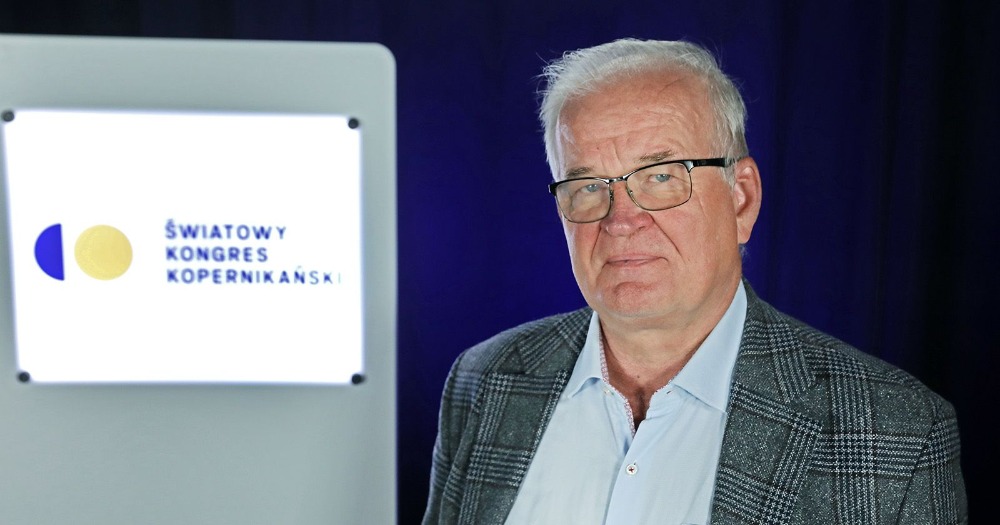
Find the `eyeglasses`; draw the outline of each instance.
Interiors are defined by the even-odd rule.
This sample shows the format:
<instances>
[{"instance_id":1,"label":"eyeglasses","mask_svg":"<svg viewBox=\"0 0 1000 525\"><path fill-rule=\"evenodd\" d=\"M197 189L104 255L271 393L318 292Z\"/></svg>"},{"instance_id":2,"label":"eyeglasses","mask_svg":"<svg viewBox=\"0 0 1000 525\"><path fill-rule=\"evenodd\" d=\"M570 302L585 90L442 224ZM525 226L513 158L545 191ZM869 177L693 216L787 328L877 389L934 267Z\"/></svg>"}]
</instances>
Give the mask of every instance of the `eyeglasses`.
<instances>
[{"instance_id":1,"label":"eyeglasses","mask_svg":"<svg viewBox=\"0 0 1000 525\"><path fill-rule=\"evenodd\" d=\"M612 178L590 177L576 177L553 183L548 186L550 192L556 199L561 213L569 222L580 223L596 222L606 217L610 212L614 198L613 183L623 181L628 195L637 206L648 211L658 211L680 206L689 200L692 194L691 170L696 167L709 166L727 168L736 161L731 158L711 158L707 159L663 161L641 167L620 177Z\"/></svg>"}]
</instances>

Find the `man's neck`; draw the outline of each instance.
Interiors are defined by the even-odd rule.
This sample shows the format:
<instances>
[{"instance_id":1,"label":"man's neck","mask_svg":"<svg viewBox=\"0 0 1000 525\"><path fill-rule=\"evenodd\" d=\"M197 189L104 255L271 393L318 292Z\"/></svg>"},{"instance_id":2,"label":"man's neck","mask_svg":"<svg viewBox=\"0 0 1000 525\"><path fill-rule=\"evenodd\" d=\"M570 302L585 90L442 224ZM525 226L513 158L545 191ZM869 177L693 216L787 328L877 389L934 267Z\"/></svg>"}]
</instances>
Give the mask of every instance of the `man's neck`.
<instances>
[{"instance_id":1,"label":"man's neck","mask_svg":"<svg viewBox=\"0 0 1000 525\"><path fill-rule=\"evenodd\" d=\"M603 344L609 382L626 398L631 408L634 420L633 428L637 428L644 418L653 394L672 380L690 359L700 344L695 345L684 351L660 351L630 352L617 350L615 344L611 343L605 338Z\"/></svg>"},{"instance_id":2,"label":"man's neck","mask_svg":"<svg viewBox=\"0 0 1000 525\"><path fill-rule=\"evenodd\" d=\"M653 394L672 380L685 366L725 314L732 302L732 294L727 294L727 300L719 301L699 315L690 316L690 322L683 324L665 322L651 325L648 320L640 324L611 318L606 321L601 317L602 340L609 382L628 399L633 412L635 427L643 420Z\"/></svg>"}]
</instances>

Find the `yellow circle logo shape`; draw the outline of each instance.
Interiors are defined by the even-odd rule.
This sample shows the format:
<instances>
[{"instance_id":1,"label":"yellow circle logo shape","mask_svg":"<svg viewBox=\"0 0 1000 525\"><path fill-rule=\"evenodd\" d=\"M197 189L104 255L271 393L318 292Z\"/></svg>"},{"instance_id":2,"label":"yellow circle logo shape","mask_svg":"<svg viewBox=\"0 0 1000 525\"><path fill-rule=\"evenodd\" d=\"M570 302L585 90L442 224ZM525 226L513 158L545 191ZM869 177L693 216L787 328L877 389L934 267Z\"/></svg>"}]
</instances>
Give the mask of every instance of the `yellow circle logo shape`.
<instances>
[{"instance_id":1,"label":"yellow circle logo shape","mask_svg":"<svg viewBox=\"0 0 1000 525\"><path fill-rule=\"evenodd\" d=\"M128 238L119 230L109 225L97 225L87 229L79 236L75 245L75 259L80 268L90 277L101 280L111 280L119 277L127 271L132 261L132 248Z\"/></svg>"}]
</instances>

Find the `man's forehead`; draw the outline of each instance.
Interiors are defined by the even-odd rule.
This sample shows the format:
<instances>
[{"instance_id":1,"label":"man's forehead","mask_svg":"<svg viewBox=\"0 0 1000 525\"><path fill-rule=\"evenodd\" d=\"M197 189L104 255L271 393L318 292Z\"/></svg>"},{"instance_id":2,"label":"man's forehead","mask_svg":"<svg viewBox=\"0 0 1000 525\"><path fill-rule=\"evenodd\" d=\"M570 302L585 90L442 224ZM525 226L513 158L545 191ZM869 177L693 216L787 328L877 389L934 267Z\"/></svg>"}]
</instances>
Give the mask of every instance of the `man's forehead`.
<instances>
[{"instance_id":1,"label":"man's forehead","mask_svg":"<svg viewBox=\"0 0 1000 525\"><path fill-rule=\"evenodd\" d=\"M555 143L560 175L567 177L593 175L600 167L591 165L588 159L594 144L630 141L626 155L619 157L620 161L634 167L679 157L685 153L677 151L677 147L683 150L690 140L675 141L674 133L665 134L657 132L645 136L641 134L642 127L692 130L699 129L705 130L706 120L712 118L710 102L704 82L691 72L669 70L650 72L599 84L585 93L567 100L555 122ZM635 144L637 138L648 144Z\"/></svg>"}]
</instances>

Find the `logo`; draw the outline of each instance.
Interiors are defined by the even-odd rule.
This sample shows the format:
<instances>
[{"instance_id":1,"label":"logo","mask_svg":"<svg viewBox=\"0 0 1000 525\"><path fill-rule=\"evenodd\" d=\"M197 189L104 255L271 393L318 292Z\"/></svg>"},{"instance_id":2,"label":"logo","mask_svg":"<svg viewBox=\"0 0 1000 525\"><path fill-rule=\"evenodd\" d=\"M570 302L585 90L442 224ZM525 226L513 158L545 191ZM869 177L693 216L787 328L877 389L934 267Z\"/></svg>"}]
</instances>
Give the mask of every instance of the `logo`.
<instances>
[{"instance_id":1,"label":"logo","mask_svg":"<svg viewBox=\"0 0 1000 525\"><path fill-rule=\"evenodd\" d=\"M106 225L97 225L84 230L77 238L74 249L74 257L77 264L83 272L94 279L103 280L111 280L119 277L127 271L132 261L132 246L127 237L119 229ZM65 279L62 233L62 224L54 224L41 232L35 243L35 259L42 271L54 279L61 280Z\"/></svg>"}]
</instances>

